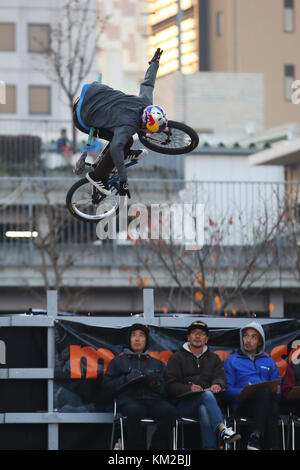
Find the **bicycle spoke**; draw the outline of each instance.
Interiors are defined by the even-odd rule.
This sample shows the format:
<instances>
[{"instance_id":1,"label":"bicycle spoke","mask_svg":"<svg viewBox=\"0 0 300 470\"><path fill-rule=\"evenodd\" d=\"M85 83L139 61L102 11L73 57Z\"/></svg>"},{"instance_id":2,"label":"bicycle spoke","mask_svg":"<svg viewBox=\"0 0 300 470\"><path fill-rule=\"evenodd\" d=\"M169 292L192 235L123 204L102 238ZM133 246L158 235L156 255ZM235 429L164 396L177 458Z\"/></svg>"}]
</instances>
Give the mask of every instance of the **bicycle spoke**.
<instances>
[{"instance_id":1,"label":"bicycle spoke","mask_svg":"<svg viewBox=\"0 0 300 470\"><path fill-rule=\"evenodd\" d=\"M119 197L116 193L116 188L112 187L112 196L105 196L100 193L87 182L85 184L77 187L73 193L70 202L74 212L79 218L93 222L96 222L104 217L107 217L115 214L119 204Z\"/></svg>"},{"instance_id":2,"label":"bicycle spoke","mask_svg":"<svg viewBox=\"0 0 300 470\"><path fill-rule=\"evenodd\" d=\"M165 132L165 133L158 134L154 136L150 134L146 134L146 139L153 144L162 146L170 148L178 148L188 146L191 142L191 138L185 133L178 129L173 129L170 133Z\"/></svg>"},{"instance_id":3,"label":"bicycle spoke","mask_svg":"<svg viewBox=\"0 0 300 470\"><path fill-rule=\"evenodd\" d=\"M79 204L87 205L91 203L90 200L90 199L86 200L79 200L73 201L73 204L76 205L81 205Z\"/></svg>"}]
</instances>

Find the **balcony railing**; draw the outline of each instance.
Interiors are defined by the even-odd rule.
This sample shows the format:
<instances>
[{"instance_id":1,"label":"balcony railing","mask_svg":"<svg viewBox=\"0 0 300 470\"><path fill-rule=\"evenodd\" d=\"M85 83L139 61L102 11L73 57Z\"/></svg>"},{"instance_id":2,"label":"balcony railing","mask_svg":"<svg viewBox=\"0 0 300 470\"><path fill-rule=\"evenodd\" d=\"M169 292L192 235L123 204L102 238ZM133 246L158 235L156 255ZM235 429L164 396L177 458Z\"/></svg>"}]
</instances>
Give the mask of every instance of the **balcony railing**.
<instances>
[{"instance_id":1,"label":"balcony railing","mask_svg":"<svg viewBox=\"0 0 300 470\"><path fill-rule=\"evenodd\" d=\"M230 267L238 255L240 260L247 257L247 252L251 247L265 244L267 250L279 250L278 263L282 265L293 266L296 260L295 254L298 247L298 231L300 221L299 202L300 183L268 182L206 182L169 179L129 179L132 195L128 208L137 203L142 204L147 208L150 217L154 208L161 208L160 219L147 226L147 236L150 241L158 225L167 227L171 220L170 240L166 239L165 244L177 243L180 248L185 244L185 233L183 229L181 240L174 240L174 223L182 223L183 219L172 219L172 208L177 207L183 208L183 213L199 205L204 208L204 244L210 246L221 246L227 250L226 261ZM137 265L138 261L135 255L135 241L130 239L113 239L99 240L96 230L97 225L81 222L73 217L68 211L65 205L65 197L68 189L78 179L74 177L62 178L21 178L1 177L0 182L0 266L38 266L43 261L49 264L51 256L57 256L58 262L67 264L71 260L75 266L106 266ZM131 215L128 219L128 224L137 218Z\"/></svg>"},{"instance_id":2,"label":"balcony railing","mask_svg":"<svg viewBox=\"0 0 300 470\"><path fill-rule=\"evenodd\" d=\"M72 140L72 125L71 121L56 120L26 120L0 119L0 176L42 176L47 177L71 174L70 164L74 166L80 154L83 147L87 142L87 136L77 130L76 150L72 154L71 161L63 155L57 152L56 143L62 129L66 129L68 138ZM183 178L184 172L184 156L160 155L149 150L149 157L142 160L135 172L136 177L148 177L149 173L157 178ZM134 144L133 148L141 148L142 144L137 139ZM93 163L93 157L89 155L89 161ZM105 140L102 145L106 145Z\"/></svg>"}]
</instances>

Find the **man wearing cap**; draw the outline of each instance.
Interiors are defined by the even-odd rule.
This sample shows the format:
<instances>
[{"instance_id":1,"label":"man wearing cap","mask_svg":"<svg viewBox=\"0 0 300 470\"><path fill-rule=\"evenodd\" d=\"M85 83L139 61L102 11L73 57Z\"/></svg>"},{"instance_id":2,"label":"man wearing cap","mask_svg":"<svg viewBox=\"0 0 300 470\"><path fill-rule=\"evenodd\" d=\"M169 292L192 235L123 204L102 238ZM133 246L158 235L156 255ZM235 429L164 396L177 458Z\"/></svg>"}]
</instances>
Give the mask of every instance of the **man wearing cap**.
<instances>
[{"instance_id":1,"label":"man wearing cap","mask_svg":"<svg viewBox=\"0 0 300 470\"><path fill-rule=\"evenodd\" d=\"M178 415L177 410L166 398L164 384L165 364L161 361L150 356L147 351L149 336L149 330L145 325L136 323L129 328L129 347L111 361L109 365L103 381L103 388L109 396L117 399L117 407L127 418L126 423L127 431L125 435L125 449L134 450L147 449L140 420L146 417L155 419L157 427L151 442L151 449L157 449L167 450L171 449L171 442L172 430Z\"/></svg>"},{"instance_id":2,"label":"man wearing cap","mask_svg":"<svg viewBox=\"0 0 300 470\"><path fill-rule=\"evenodd\" d=\"M176 403L179 413L182 417L199 419L202 441L202 450L215 450L217 447L217 435L225 442L230 443L241 438L232 429L225 426L221 410L215 397L226 388L226 375L222 362L218 356L209 350L207 345L209 332L206 324L201 321L195 321L189 327L187 333L188 342L185 342L180 350L174 353L169 359L166 372L166 386L167 392L171 399Z\"/></svg>"},{"instance_id":3,"label":"man wearing cap","mask_svg":"<svg viewBox=\"0 0 300 470\"><path fill-rule=\"evenodd\" d=\"M279 449L279 442L278 421L280 413L278 395L279 389L278 385L273 389L265 388L261 388L252 395L243 400L237 400L237 398L244 387L248 385L281 379L275 361L265 353L265 335L262 326L256 322L252 322L240 329L240 349L225 360L224 365L227 377L227 388L225 396L239 415L243 415L252 418L250 436L247 448L249 450L272 449Z\"/></svg>"}]
</instances>

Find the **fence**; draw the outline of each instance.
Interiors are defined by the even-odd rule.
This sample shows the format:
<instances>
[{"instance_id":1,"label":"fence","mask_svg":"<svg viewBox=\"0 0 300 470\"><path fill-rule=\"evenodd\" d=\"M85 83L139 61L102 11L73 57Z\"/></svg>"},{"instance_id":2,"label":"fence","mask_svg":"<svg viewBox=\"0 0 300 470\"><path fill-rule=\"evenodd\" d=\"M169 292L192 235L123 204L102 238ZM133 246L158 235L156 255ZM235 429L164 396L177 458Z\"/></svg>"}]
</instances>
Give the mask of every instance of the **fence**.
<instances>
[{"instance_id":1,"label":"fence","mask_svg":"<svg viewBox=\"0 0 300 470\"><path fill-rule=\"evenodd\" d=\"M93 431L95 439L100 442L100 435L107 434L109 443L110 426L113 416L111 412L69 412L63 413L57 411L54 407L55 352L56 348L54 330L57 319L81 323L85 325L118 328L128 326L137 321L160 327L176 327L186 328L193 320L192 315L154 317L154 301L152 289L143 289L143 312L137 317L107 317L67 316L59 315L57 311L57 295L55 291L47 291L47 315L13 315L0 317L1 334L0 351L0 380L10 382L18 383L18 393L20 397L24 390L22 386L25 380L29 386L30 393L34 394L35 382L43 381L48 385L44 389L46 411L39 411L40 402L31 412L15 411L14 407L18 409L17 394L12 394L13 404L10 411L3 410L3 394L4 388L2 382L2 410L0 414L0 433L7 436L6 441L9 448L20 449L26 449L26 435L36 429L40 435L42 426L44 432L47 436L47 443L43 443L48 450L59 450L64 448L63 439L60 435L65 431L67 425L76 428L76 436L72 434L74 440L80 442L84 440L79 428L89 424L97 426ZM10 334L8 344L3 343L3 335L8 331L25 330L30 330L42 329L46 331L46 358L44 367L4 367L8 361L12 349L17 350L19 357L23 355L14 336ZM239 328L247 323L249 319L230 319L209 317L205 319L210 328ZM274 319L261 319L260 323L265 325L283 321ZM1 438L0 449L4 445ZM11 427L13 432L8 432ZM19 429L23 428L23 434ZM43 447L39 441L40 448ZM99 433L98 437L94 433ZM81 436L80 441L77 436Z\"/></svg>"},{"instance_id":2,"label":"fence","mask_svg":"<svg viewBox=\"0 0 300 470\"><path fill-rule=\"evenodd\" d=\"M61 154L57 153L56 146L56 142L60 135L61 129L66 129L68 138L72 141L72 121L58 120L18 120L0 119L0 175L21 176L28 175L33 176L50 176L54 173L61 172L65 172L69 162L65 160ZM184 156L165 155L163 156L149 150L149 157L142 160L139 164L136 174L139 177L144 177L149 174L159 178L183 178L184 172ZM74 165L79 157L82 147L87 143L87 135L77 131L77 143L76 150L72 157L72 164ZM17 141L28 143L26 147L23 143L22 145L22 152L18 151ZM142 145L137 138L132 148L141 148ZM93 162L93 158L89 155L90 162ZM28 145L32 140L32 146Z\"/></svg>"},{"instance_id":3,"label":"fence","mask_svg":"<svg viewBox=\"0 0 300 470\"><path fill-rule=\"evenodd\" d=\"M150 209L152 205L168 206L200 203L204 205L205 222L204 226L205 244L233 247L246 247L273 240L283 248L289 246L291 242L290 234L297 235L299 219L299 197L300 183L270 182L238 182L184 181L180 179L153 179L149 185L149 179L130 179L133 198L129 204L142 203ZM0 264L12 265L20 262L20 255L28 265L37 265L39 257L35 242L42 237L49 237L66 252L76 246L81 247L76 254L76 263L89 265L102 263L96 253L101 253L103 264L119 263L118 256L133 244L129 241L108 240L100 241L96 233L96 225L82 223L69 214L65 206L65 198L68 188L77 180L73 178L32 178L1 178L0 197L0 215L1 251ZM21 233L19 237L7 236L12 232ZM25 232L37 235L35 240L34 236L22 237ZM50 226L55 219L55 228ZM104 254L111 252L109 258Z\"/></svg>"}]
</instances>

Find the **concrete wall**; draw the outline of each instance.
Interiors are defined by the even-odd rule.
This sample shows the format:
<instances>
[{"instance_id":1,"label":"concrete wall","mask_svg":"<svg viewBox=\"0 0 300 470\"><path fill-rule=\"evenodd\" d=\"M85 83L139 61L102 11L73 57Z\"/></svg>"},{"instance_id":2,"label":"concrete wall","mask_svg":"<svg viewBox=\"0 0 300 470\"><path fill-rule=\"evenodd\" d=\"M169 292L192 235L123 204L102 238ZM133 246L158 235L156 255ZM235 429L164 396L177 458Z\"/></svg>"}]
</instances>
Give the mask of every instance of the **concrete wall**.
<instances>
[{"instance_id":1,"label":"concrete wall","mask_svg":"<svg viewBox=\"0 0 300 470\"><path fill-rule=\"evenodd\" d=\"M264 103L263 78L262 74L245 74L200 72L189 75L184 75L177 72L158 79L156 85L154 93L154 102L164 107L169 118L178 121L183 121L197 130L210 130L216 133L226 133L227 137L234 136L247 136L246 128L250 123L256 131L262 131L264 127Z\"/></svg>"}]
</instances>

